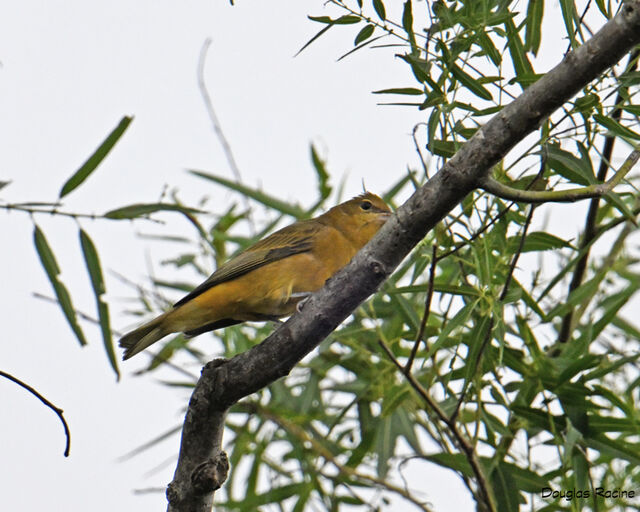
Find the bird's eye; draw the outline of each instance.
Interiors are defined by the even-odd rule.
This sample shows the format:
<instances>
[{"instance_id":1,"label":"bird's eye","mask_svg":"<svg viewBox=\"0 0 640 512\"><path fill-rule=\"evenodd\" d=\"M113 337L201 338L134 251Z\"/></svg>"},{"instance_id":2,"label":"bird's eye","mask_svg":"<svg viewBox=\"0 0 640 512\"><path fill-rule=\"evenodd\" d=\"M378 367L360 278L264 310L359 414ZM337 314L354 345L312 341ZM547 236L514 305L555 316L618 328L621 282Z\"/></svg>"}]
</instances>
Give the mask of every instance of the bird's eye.
<instances>
[{"instance_id":1,"label":"bird's eye","mask_svg":"<svg viewBox=\"0 0 640 512\"><path fill-rule=\"evenodd\" d=\"M372 203L370 202L371 201L365 200L361 202L360 206L362 210L370 210L372 206Z\"/></svg>"}]
</instances>

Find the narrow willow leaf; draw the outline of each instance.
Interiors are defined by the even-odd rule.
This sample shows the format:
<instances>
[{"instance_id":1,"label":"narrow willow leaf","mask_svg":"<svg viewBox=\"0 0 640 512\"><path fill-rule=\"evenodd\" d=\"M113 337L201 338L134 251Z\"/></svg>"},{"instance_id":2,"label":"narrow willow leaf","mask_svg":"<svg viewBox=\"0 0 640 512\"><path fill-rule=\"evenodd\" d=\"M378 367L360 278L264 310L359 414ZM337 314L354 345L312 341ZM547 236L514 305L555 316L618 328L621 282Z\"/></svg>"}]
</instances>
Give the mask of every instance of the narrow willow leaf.
<instances>
[{"instance_id":1,"label":"narrow willow leaf","mask_svg":"<svg viewBox=\"0 0 640 512\"><path fill-rule=\"evenodd\" d=\"M502 468L510 473L514 480L516 489L526 492L532 493L539 492L543 487L548 486L549 480L528 469L519 467L514 464L506 463L502 462L501 465Z\"/></svg>"},{"instance_id":2,"label":"narrow willow leaf","mask_svg":"<svg viewBox=\"0 0 640 512\"><path fill-rule=\"evenodd\" d=\"M631 419L591 414L589 416L589 430L594 434L601 434L607 432L615 432L633 434L637 434L638 430L638 424Z\"/></svg>"},{"instance_id":3,"label":"narrow willow leaf","mask_svg":"<svg viewBox=\"0 0 640 512\"><path fill-rule=\"evenodd\" d=\"M433 355L444 343L449 335L457 328L465 325L472 312L476 307L480 299L476 299L463 307L447 324L445 328L441 331L437 340L429 348L428 352L425 356L425 360Z\"/></svg>"},{"instance_id":4,"label":"narrow willow leaf","mask_svg":"<svg viewBox=\"0 0 640 512\"><path fill-rule=\"evenodd\" d=\"M374 9L381 20L384 21L386 20L386 12L385 7L382 1L383 0L373 0L373 3Z\"/></svg>"},{"instance_id":5,"label":"narrow willow leaf","mask_svg":"<svg viewBox=\"0 0 640 512\"><path fill-rule=\"evenodd\" d=\"M206 212L193 208L181 206L182 205L167 203L140 203L138 204L134 204L108 211L104 215L106 218L119 220L124 219L132 219L144 217L156 212L163 211L175 211L190 215L193 214L202 214Z\"/></svg>"},{"instance_id":6,"label":"narrow willow leaf","mask_svg":"<svg viewBox=\"0 0 640 512\"><path fill-rule=\"evenodd\" d=\"M507 45L514 69L517 76L528 75L534 75L535 73L533 67L527 58L523 44L512 18L510 18L504 23L507 34ZM523 90L526 88L522 85Z\"/></svg>"},{"instance_id":7,"label":"narrow willow leaf","mask_svg":"<svg viewBox=\"0 0 640 512\"><path fill-rule=\"evenodd\" d=\"M473 476L473 471L466 456L460 453L435 453L428 455L424 455L424 458L434 463L446 468L455 470L468 477Z\"/></svg>"},{"instance_id":8,"label":"narrow willow leaf","mask_svg":"<svg viewBox=\"0 0 640 512\"><path fill-rule=\"evenodd\" d=\"M574 20L575 18L575 0L560 0L560 5L563 19L565 26L567 36L569 39L571 44L571 48L574 49L577 47L577 42L575 36L576 31L575 30Z\"/></svg>"},{"instance_id":9,"label":"narrow willow leaf","mask_svg":"<svg viewBox=\"0 0 640 512\"><path fill-rule=\"evenodd\" d=\"M632 444L617 440L612 440L604 436L590 437L592 436L585 436L585 442L587 446L600 452L601 456L605 456L614 459L619 459L626 460L637 466L640 465L640 447L636 444Z\"/></svg>"},{"instance_id":10,"label":"narrow willow leaf","mask_svg":"<svg viewBox=\"0 0 640 512\"><path fill-rule=\"evenodd\" d=\"M571 292L568 298L551 310L547 315L547 320L550 320L555 317L565 315L575 306L596 293L600 282L597 278L587 281Z\"/></svg>"},{"instance_id":11,"label":"narrow willow leaf","mask_svg":"<svg viewBox=\"0 0 640 512\"><path fill-rule=\"evenodd\" d=\"M119 123L96 150L87 160L65 183L59 194L60 199L70 193L89 177L89 176L98 166L104 159L124 133L131 122L133 118L128 116L124 116Z\"/></svg>"},{"instance_id":12,"label":"narrow willow leaf","mask_svg":"<svg viewBox=\"0 0 640 512\"><path fill-rule=\"evenodd\" d=\"M534 252L558 249L563 248L573 248L570 243L552 234L539 231L541 232L532 232L527 234L521 252ZM517 236L509 237L507 240L507 250L510 252L514 252L519 247L521 236Z\"/></svg>"},{"instance_id":13,"label":"narrow willow leaf","mask_svg":"<svg viewBox=\"0 0 640 512\"><path fill-rule=\"evenodd\" d=\"M340 56L337 60L337 61L341 61L343 59L365 47L384 37L385 37L385 35L381 35L373 38L368 39L359 45Z\"/></svg>"},{"instance_id":14,"label":"narrow willow leaf","mask_svg":"<svg viewBox=\"0 0 640 512\"><path fill-rule=\"evenodd\" d=\"M78 323L76 313L72 303L71 298L66 288L58 278L60 271L54 255L46 239L44 234L39 227L35 224L34 233L34 243L41 262L49 280L53 288L59 304L68 323L75 335L81 345L86 345L87 342L83 332Z\"/></svg>"},{"instance_id":15,"label":"narrow willow leaf","mask_svg":"<svg viewBox=\"0 0 640 512\"><path fill-rule=\"evenodd\" d=\"M499 463L494 469L490 475L490 479L494 493L498 508L502 512L518 512L519 508L519 492L515 481L509 469L506 465Z\"/></svg>"},{"instance_id":16,"label":"narrow willow leaf","mask_svg":"<svg viewBox=\"0 0 640 512\"><path fill-rule=\"evenodd\" d=\"M447 158L452 157L455 153L458 147L456 143L452 141L447 141L438 139L434 139L428 146L428 148L433 154Z\"/></svg>"},{"instance_id":17,"label":"narrow willow leaf","mask_svg":"<svg viewBox=\"0 0 640 512\"><path fill-rule=\"evenodd\" d=\"M583 157L579 158L573 154L563 149L558 145L554 144L550 144L546 145L547 164L555 171L570 182L582 185L588 185L595 184L597 181L593 173L592 163Z\"/></svg>"},{"instance_id":18,"label":"narrow willow leaf","mask_svg":"<svg viewBox=\"0 0 640 512\"><path fill-rule=\"evenodd\" d=\"M544 1L536 0L529 0L527 9L525 39L525 44L526 50L531 52L536 56L539 49L541 40L541 30L544 8Z\"/></svg>"},{"instance_id":19,"label":"narrow willow leaf","mask_svg":"<svg viewBox=\"0 0 640 512\"><path fill-rule=\"evenodd\" d=\"M0 181L0 190L4 188L10 184L12 182L10 181Z\"/></svg>"},{"instance_id":20,"label":"narrow willow leaf","mask_svg":"<svg viewBox=\"0 0 640 512\"><path fill-rule=\"evenodd\" d=\"M326 169L326 163L319 155L314 145L311 143L310 149L312 162L318 181L318 190L322 199L326 199L330 195L332 188L329 184L329 175Z\"/></svg>"},{"instance_id":21,"label":"narrow willow leaf","mask_svg":"<svg viewBox=\"0 0 640 512\"><path fill-rule=\"evenodd\" d=\"M109 310L107 304L103 301L102 296L105 292L105 286L101 267L97 251L93 242L89 236L84 230L80 229L79 235L83 254L92 285L95 298L104 347L111 366L119 381L120 376L110 323Z\"/></svg>"},{"instance_id":22,"label":"narrow willow leaf","mask_svg":"<svg viewBox=\"0 0 640 512\"><path fill-rule=\"evenodd\" d=\"M297 56L315 41L330 29L334 24L328 24L318 32L299 49L293 57ZM315 21L320 21L316 18L310 17L309 18ZM330 19L327 17L328 21Z\"/></svg>"},{"instance_id":23,"label":"narrow willow leaf","mask_svg":"<svg viewBox=\"0 0 640 512\"><path fill-rule=\"evenodd\" d=\"M458 80L470 91L477 96L485 100L491 101L492 97L491 93L477 80L473 78L462 70L459 66L452 64L450 70L454 77Z\"/></svg>"},{"instance_id":24,"label":"narrow willow leaf","mask_svg":"<svg viewBox=\"0 0 640 512\"><path fill-rule=\"evenodd\" d=\"M478 369L478 361L481 356L481 350L483 349L484 341L487 336L491 336L491 333L487 331L492 328L491 318L487 315L480 318L479 322L473 326L471 337L474 341L469 348L469 352L465 362L465 380L463 389L466 389L468 383Z\"/></svg>"},{"instance_id":25,"label":"narrow willow leaf","mask_svg":"<svg viewBox=\"0 0 640 512\"><path fill-rule=\"evenodd\" d=\"M407 87L405 88L392 88L374 91L373 90L372 94L389 94L410 95L423 95L424 91L420 89Z\"/></svg>"},{"instance_id":26,"label":"narrow willow leaf","mask_svg":"<svg viewBox=\"0 0 640 512\"><path fill-rule=\"evenodd\" d=\"M413 25L412 0L406 0L403 7L402 21L402 25L409 39L410 44L412 49L412 53L416 53L419 51L417 46L415 34L413 29Z\"/></svg>"},{"instance_id":27,"label":"narrow willow leaf","mask_svg":"<svg viewBox=\"0 0 640 512\"><path fill-rule=\"evenodd\" d=\"M484 52L491 60L496 67L500 66L502 62L502 56L496 47L491 38L483 29L478 33L478 37L477 44L482 48Z\"/></svg>"},{"instance_id":28,"label":"narrow willow leaf","mask_svg":"<svg viewBox=\"0 0 640 512\"><path fill-rule=\"evenodd\" d=\"M204 179L214 182L248 197L270 208L299 219L306 217L306 212L298 206L287 203L256 189L253 189L241 184L216 175L195 170L190 170L189 172Z\"/></svg>"},{"instance_id":29,"label":"narrow willow leaf","mask_svg":"<svg viewBox=\"0 0 640 512\"><path fill-rule=\"evenodd\" d=\"M596 122L608 130L615 135L625 138L630 138L636 140L640 140L640 135L631 130L612 118L601 114L594 114L593 117Z\"/></svg>"},{"instance_id":30,"label":"narrow willow leaf","mask_svg":"<svg viewBox=\"0 0 640 512\"><path fill-rule=\"evenodd\" d=\"M379 418L379 425L376 431L376 436L375 451L377 455L376 461L377 463L377 474L379 478L385 478L388 472L390 460L393 456L398 433L393 427L392 417Z\"/></svg>"},{"instance_id":31,"label":"narrow willow leaf","mask_svg":"<svg viewBox=\"0 0 640 512\"><path fill-rule=\"evenodd\" d=\"M375 26L371 24L368 24L360 30L356 36L354 42L355 47L370 37L371 37L375 30Z\"/></svg>"}]
</instances>

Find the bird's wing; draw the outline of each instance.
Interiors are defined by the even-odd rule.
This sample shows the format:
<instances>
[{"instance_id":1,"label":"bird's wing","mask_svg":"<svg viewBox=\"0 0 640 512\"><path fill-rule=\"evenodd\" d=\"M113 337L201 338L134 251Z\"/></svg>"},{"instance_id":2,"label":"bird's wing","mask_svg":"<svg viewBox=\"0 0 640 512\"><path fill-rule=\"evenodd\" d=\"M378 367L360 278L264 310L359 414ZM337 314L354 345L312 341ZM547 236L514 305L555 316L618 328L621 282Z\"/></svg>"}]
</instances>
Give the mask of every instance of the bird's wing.
<instances>
[{"instance_id":1,"label":"bird's wing","mask_svg":"<svg viewBox=\"0 0 640 512\"><path fill-rule=\"evenodd\" d=\"M327 227L317 222L301 221L284 228L261 240L221 266L205 281L176 303L174 307L180 306L214 286L223 282L229 281L267 264L293 255L310 251L313 245L313 239L315 235Z\"/></svg>"}]
</instances>

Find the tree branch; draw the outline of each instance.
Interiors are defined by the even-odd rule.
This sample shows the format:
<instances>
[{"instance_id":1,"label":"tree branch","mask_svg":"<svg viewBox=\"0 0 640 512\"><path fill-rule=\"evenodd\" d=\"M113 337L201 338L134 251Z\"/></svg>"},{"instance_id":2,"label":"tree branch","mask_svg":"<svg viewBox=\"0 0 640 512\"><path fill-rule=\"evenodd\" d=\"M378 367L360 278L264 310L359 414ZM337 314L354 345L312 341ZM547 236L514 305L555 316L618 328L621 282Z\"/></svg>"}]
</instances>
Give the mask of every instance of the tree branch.
<instances>
[{"instance_id":1,"label":"tree branch","mask_svg":"<svg viewBox=\"0 0 640 512\"><path fill-rule=\"evenodd\" d=\"M169 511L207 512L211 509L214 494L192 485L192 478L202 464L216 459L220 454L225 412L230 405L289 373L295 365L327 336L360 304L379 287L417 243L469 193L479 186L493 166L500 161L513 146L531 132L547 117L602 72L619 61L632 47L640 42L640 0L626 2L621 11L585 44L569 54L554 68L488 122L421 188L390 218L370 243L361 250L348 265L328 281L324 287L310 298L300 313L294 315L263 342L249 350L227 361L207 363L193 393L186 415L177 469L168 491Z\"/></svg>"},{"instance_id":2,"label":"tree branch","mask_svg":"<svg viewBox=\"0 0 640 512\"><path fill-rule=\"evenodd\" d=\"M579 200L591 198L599 198L611 192L624 178L630 171L640 157L640 146L632 151L620 168L611 179L604 183L594 184L578 188L574 188L563 190L553 190L541 191L517 189L501 183L489 176L481 183L480 188L501 198L518 202L532 203L534 204L550 202L575 202Z\"/></svg>"},{"instance_id":3,"label":"tree branch","mask_svg":"<svg viewBox=\"0 0 640 512\"><path fill-rule=\"evenodd\" d=\"M31 386L18 379L10 374L0 370L0 376L1 376L15 383L28 391L36 397L45 405L54 411L57 415L62 423L66 439L65 448L63 455L68 458L70 451L70 431L63 414L63 410L59 408L47 399Z\"/></svg>"}]
</instances>

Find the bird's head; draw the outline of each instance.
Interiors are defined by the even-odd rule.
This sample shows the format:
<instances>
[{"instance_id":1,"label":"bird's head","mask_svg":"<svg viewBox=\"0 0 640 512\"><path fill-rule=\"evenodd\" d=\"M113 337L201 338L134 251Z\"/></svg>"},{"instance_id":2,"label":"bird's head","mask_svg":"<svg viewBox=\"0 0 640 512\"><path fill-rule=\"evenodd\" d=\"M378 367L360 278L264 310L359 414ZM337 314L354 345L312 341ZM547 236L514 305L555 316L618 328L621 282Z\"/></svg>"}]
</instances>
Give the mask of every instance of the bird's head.
<instances>
[{"instance_id":1,"label":"bird's head","mask_svg":"<svg viewBox=\"0 0 640 512\"><path fill-rule=\"evenodd\" d=\"M365 245L375 234L386 221L392 213L387 204L378 196L370 192L366 192L336 206L323 215L328 223L340 231L355 245L359 248Z\"/></svg>"}]
</instances>

